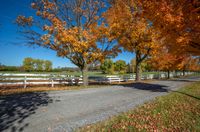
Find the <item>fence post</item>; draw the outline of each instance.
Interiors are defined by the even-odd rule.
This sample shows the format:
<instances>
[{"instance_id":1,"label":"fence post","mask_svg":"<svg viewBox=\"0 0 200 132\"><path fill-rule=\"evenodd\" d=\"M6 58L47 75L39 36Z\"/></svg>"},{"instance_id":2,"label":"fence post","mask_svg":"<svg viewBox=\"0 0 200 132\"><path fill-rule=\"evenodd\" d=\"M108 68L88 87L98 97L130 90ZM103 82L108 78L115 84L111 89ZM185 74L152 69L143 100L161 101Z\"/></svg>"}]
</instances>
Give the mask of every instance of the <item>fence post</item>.
<instances>
[{"instance_id":1,"label":"fence post","mask_svg":"<svg viewBox=\"0 0 200 132\"><path fill-rule=\"evenodd\" d=\"M51 82L51 87L54 87L54 82L52 77Z\"/></svg>"},{"instance_id":2,"label":"fence post","mask_svg":"<svg viewBox=\"0 0 200 132\"><path fill-rule=\"evenodd\" d=\"M70 77L70 82L72 86L75 82L75 79L71 74Z\"/></svg>"},{"instance_id":3,"label":"fence post","mask_svg":"<svg viewBox=\"0 0 200 132\"><path fill-rule=\"evenodd\" d=\"M25 75L24 80L24 88L26 88L27 78Z\"/></svg>"},{"instance_id":4,"label":"fence post","mask_svg":"<svg viewBox=\"0 0 200 132\"><path fill-rule=\"evenodd\" d=\"M52 74L51 81L51 87L54 87L53 75Z\"/></svg>"}]
</instances>

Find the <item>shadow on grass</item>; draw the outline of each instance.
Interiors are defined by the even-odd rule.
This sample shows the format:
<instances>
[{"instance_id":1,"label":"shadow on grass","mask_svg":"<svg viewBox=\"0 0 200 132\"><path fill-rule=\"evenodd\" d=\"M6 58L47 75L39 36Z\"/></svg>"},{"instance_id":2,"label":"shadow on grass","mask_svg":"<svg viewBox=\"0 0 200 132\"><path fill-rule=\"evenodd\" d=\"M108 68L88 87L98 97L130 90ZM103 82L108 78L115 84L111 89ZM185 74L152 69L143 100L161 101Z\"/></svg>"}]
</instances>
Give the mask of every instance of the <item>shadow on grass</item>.
<instances>
[{"instance_id":1,"label":"shadow on grass","mask_svg":"<svg viewBox=\"0 0 200 132\"><path fill-rule=\"evenodd\" d=\"M171 81L180 82L195 82L200 81L200 76L190 76L188 77L187 76L183 77L174 79L165 80L167 81Z\"/></svg>"},{"instance_id":2,"label":"shadow on grass","mask_svg":"<svg viewBox=\"0 0 200 132\"><path fill-rule=\"evenodd\" d=\"M128 87L133 89L137 89L142 90L154 92L173 92L182 94L198 100L200 100L200 98L186 93L184 92L174 90L168 89L168 86L158 84L154 84L139 82L135 83L127 84L121 84L121 86ZM174 81L176 81L175 79ZM187 80L186 81L187 83Z\"/></svg>"},{"instance_id":3,"label":"shadow on grass","mask_svg":"<svg viewBox=\"0 0 200 132\"><path fill-rule=\"evenodd\" d=\"M171 90L171 92L173 92L185 95L195 99L200 100L200 98L186 93L185 92L175 91Z\"/></svg>"},{"instance_id":4,"label":"shadow on grass","mask_svg":"<svg viewBox=\"0 0 200 132\"><path fill-rule=\"evenodd\" d=\"M14 95L0 96L0 131L9 131L13 132L18 131L24 131L24 130L29 124L29 123L24 121L25 119L34 114L37 109L42 106L46 106L50 103L52 103L52 99L48 96L48 94L44 92L40 93L34 92L36 93L17 94Z\"/></svg>"},{"instance_id":5,"label":"shadow on grass","mask_svg":"<svg viewBox=\"0 0 200 132\"><path fill-rule=\"evenodd\" d=\"M164 81L168 81L181 82L196 82L198 81L185 79L180 79L172 80L174 79L171 79L167 80L162 80Z\"/></svg>"}]
</instances>

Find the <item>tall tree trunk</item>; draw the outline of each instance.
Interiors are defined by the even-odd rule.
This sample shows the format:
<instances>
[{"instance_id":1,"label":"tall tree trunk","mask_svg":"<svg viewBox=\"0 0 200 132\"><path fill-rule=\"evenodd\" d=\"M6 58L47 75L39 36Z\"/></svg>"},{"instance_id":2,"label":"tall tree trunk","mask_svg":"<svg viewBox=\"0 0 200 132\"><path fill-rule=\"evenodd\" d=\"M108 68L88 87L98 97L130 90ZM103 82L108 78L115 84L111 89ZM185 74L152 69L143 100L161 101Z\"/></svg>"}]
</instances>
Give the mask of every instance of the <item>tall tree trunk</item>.
<instances>
[{"instance_id":1,"label":"tall tree trunk","mask_svg":"<svg viewBox=\"0 0 200 132\"><path fill-rule=\"evenodd\" d=\"M168 75L168 79L170 79L170 71L168 69L167 73Z\"/></svg>"},{"instance_id":2,"label":"tall tree trunk","mask_svg":"<svg viewBox=\"0 0 200 132\"><path fill-rule=\"evenodd\" d=\"M147 51L147 53L143 55L142 54L140 50L136 50L135 52L136 56L136 81L140 81L141 79L141 64L144 59L148 56L151 49L149 48Z\"/></svg>"},{"instance_id":3,"label":"tall tree trunk","mask_svg":"<svg viewBox=\"0 0 200 132\"><path fill-rule=\"evenodd\" d=\"M175 70L175 76L178 77L178 72L179 71Z\"/></svg>"},{"instance_id":4,"label":"tall tree trunk","mask_svg":"<svg viewBox=\"0 0 200 132\"><path fill-rule=\"evenodd\" d=\"M139 62L137 65L136 63L136 81L140 81L141 79L141 66Z\"/></svg>"},{"instance_id":5,"label":"tall tree trunk","mask_svg":"<svg viewBox=\"0 0 200 132\"><path fill-rule=\"evenodd\" d=\"M81 71L82 71L83 87L84 86L88 86L88 68L87 63Z\"/></svg>"},{"instance_id":6,"label":"tall tree trunk","mask_svg":"<svg viewBox=\"0 0 200 132\"><path fill-rule=\"evenodd\" d=\"M139 53L137 51L136 53L136 70L135 68L136 74L136 81L140 81L141 79L141 64L140 60L141 58Z\"/></svg>"},{"instance_id":7,"label":"tall tree trunk","mask_svg":"<svg viewBox=\"0 0 200 132\"><path fill-rule=\"evenodd\" d=\"M183 76L185 76L185 70L183 70Z\"/></svg>"}]
</instances>

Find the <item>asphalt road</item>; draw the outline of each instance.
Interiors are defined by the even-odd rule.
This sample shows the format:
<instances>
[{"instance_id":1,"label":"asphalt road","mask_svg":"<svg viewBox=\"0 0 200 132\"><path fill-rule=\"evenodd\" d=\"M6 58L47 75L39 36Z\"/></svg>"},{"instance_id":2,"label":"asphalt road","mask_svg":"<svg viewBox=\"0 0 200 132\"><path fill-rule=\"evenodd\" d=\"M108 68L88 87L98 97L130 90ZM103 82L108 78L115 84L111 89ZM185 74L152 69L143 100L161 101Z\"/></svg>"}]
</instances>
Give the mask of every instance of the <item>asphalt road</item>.
<instances>
[{"instance_id":1,"label":"asphalt road","mask_svg":"<svg viewBox=\"0 0 200 132\"><path fill-rule=\"evenodd\" d=\"M32 132L46 132L50 131L57 132L72 131L76 128L84 125L94 123L105 119L109 117L128 110L147 101L154 99L155 97L163 95L168 93L172 90L176 90L179 88L192 82L200 80L197 76L192 78L175 80L171 81L155 81L147 83L135 83L127 85L123 85L111 86L100 88L93 88L81 90L61 91L43 92L39 92L24 94L20 94L0 97L0 131L11 132L19 131Z\"/></svg>"}]
</instances>

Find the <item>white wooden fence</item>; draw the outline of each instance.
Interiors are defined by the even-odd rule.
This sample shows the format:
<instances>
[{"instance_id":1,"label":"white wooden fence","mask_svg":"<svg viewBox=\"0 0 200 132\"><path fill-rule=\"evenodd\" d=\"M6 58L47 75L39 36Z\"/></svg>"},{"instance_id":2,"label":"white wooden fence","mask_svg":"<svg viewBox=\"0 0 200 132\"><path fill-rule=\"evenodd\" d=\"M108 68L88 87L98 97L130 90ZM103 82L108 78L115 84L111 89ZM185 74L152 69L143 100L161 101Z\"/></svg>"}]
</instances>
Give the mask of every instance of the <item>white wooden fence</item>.
<instances>
[{"instance_id":1,"label":"white wooden fence","mask_svg":"<svg viewBox=\"0 0 200 132\"><path fill-rule=\"evenodd\" d=\"M80 77L71 76L67 75L47 74L10 74L6 73L6 74L1 73L0 76L0 86L23 85L25 89L28 85L51 85L51 87L54 87L55 84L68 84L72 85L75 84L79 84L83 83L82 78Z\"/></svg>"},{"instance_id":2,"label":"white wooden fence","mask_svg":"<svg viewBox=\"0 0 200 132\"><path fill-rule=\"evenodd\" d=\"M51 85L51 87L54 87L54 85L61 84L71 85L78 84L82 84L83 82L82 77L77 77L68 75L60 74L14 74L4 73L0 73L0 87L3 86L22 85L23 85L25 89L28 85ZM95 82L102 83L108 83L126 81L132 81L136 78L134 74L130 75L120 76L113 75L109 76L96 76L90 77L88 78L97 81ZM167 78L167 73L157 73L155 74L145 74L141 76L142 81L143 80L158 79L162 79ZM170 73L170 77L174 77L181 76L184 74L182 72L178 72L176 73ZM185 76L186 75L194 74L194 72L185 72Z\"/></svg>"},{"instance_id":3,"label":"white wooden fence","mask_svg":"<svg viewBox=\"0 0 200 132\"><path fill-rule=\"evenodd\" d=\"M99 77L101 76L92 77L92 81L93 80L97 81L95 82L104 83L120 82L125 81L134 81L136 79L136 75L132 74L132 75L119 76L113 75L107 76L103 76ZM155 74L145 74L141 76L141 80L145 80L158 79L164 79L168 77L167 73L157 73ZM170 73L170 77L172 78L173 77L183 76L183 73L181 72L175 72L177 73L173 72L175 73ZM189 75L194 74L194 72L186 72L185 75Z\"/></svg>"}]
</instances>

